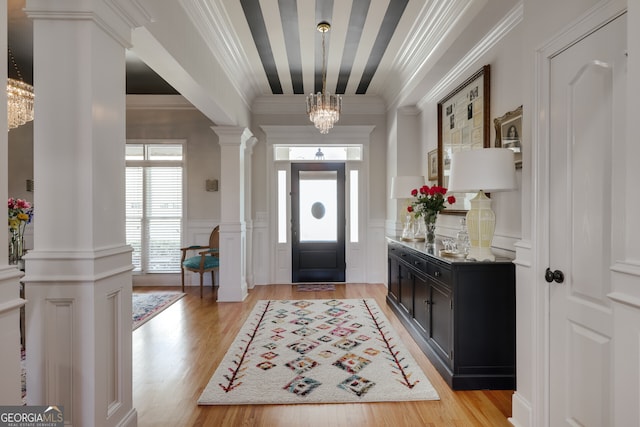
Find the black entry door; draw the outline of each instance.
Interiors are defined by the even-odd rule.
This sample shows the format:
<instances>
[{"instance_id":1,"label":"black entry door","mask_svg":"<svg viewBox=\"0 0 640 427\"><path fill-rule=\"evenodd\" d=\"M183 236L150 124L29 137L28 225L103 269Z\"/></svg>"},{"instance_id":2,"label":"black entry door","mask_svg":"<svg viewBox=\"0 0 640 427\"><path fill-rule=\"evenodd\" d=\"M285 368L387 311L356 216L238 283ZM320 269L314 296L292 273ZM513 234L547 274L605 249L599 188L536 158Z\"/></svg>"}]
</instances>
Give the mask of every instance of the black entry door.
<instances>
[{"instance_id":1,"label":"black entry door","mask_svg":"<svg viewBox=\"0 0 640 427\"><path fill-rule=\"evenodd\" d=\"M345 282L345 163L293 163L291 176L292 218L292 282Z\"/></svg>"}]
</instances>

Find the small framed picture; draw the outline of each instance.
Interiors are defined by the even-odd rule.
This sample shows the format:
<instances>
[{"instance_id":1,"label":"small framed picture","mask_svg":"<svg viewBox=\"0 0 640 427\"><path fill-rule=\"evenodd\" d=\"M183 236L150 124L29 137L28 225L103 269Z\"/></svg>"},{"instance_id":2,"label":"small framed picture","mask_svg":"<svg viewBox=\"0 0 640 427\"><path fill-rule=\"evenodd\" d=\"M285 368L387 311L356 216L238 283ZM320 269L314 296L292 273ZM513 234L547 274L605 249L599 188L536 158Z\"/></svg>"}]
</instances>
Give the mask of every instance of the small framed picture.
<instances>
[{"instance_id":1,"label":"small framed picture","mask_svg":"<svg viewBox=\"0 0 640 427\"><path fill-rule=\"evenodd\" d=\"M438 150L434 149L428 153L427 159L428 169L428 175L427 179L430 181L434 181L438 179Z\"/></svg>"},{"instance_id":2,"label":"small framed picture","mask_svg":"<svg viewBox=\"0 0 640 427\"><path fill-rule=\"evenodd\" d=\"M504 115L495 119L494 120L496 135L495 147L510 148L515 154L515 160L516 168L522 168L522 162L521 138L522 132L522 105L515 110L508 112Z\"/></svg>"}]
</instances>

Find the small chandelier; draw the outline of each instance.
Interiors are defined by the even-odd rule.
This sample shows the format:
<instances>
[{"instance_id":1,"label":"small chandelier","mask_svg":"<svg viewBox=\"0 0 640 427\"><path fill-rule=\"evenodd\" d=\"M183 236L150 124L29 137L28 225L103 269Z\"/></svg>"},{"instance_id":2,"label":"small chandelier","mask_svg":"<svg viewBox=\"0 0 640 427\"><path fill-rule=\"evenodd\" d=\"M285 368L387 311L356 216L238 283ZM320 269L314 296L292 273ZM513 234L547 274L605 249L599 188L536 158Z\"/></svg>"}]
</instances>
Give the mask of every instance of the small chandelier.
<instances>
[{"instance_id":1,"label":"small chandelier","mask_svg":"<svg viewBox=\"0 0 640 427\"><path fill-rule=\"evenodd\" d=\"M34 90L32 86L24 82L15 61L11 51L9 48L9 55L14 68L17 73L19 80L8 78L7 85L7 92L8 130L12 129L22 125L34 119Z\"/></svg>"},{"instance_id":2,"label":"small chandelier","mask_svg":"<svg viewBox=\"0 0 640 427\"><path fill-rule=\"evenodd\" d=\"M315 127L319 129L321 134L327 134L329 130L333 128L334 124L339 120L342 104L342 98L338 95L331 95L326 89L325 38L325 33L330 30L330 24L326 22L320 22L317 26L317 30L322 33L322 92L308 95L306 100L307 110L310 121L314 123Z\"/></svg>"}]
</instances>

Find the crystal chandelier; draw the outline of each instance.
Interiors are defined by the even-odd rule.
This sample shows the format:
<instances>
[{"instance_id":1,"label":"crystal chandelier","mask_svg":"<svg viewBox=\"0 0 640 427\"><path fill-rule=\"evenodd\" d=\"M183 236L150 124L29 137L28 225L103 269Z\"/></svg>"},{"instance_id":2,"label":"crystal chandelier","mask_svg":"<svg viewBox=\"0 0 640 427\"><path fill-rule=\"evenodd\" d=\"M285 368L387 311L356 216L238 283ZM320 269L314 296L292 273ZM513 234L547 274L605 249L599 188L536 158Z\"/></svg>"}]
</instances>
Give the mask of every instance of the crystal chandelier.
<instances>
[{"instance_id":1,"label":"crystal chandelier","mask_svg":"<svg viewBox=\"0 0 640 427\"><path fill-rule=\"evenodd\" d=\"M22 81L22 77L13 57L11 50L9 48L9 55L13 66L20 80L8 78L7 85L7 99L8 121L8 130L12 129L22 125L34 119L34 91L32 86Z\"/></svg>"},{"instance_id":2,"label":"crystal chandelier","mask_svg":"<svg viewBox=\"0 0 640 427\"><path fill-rule=\"evenodd\" d=\"M322 33L322 92L308 95L306 101L307 107L307 111L310 121L314 123L315 127L319 129L321 134L327 134L329 130L333 128L334 124L339 120L342 104L342 98L338 95L333 95L326 91L325 34L330 30L330 24L326 22L320 22L317 26L317 30Z\"/></svg>"}]
</instances>

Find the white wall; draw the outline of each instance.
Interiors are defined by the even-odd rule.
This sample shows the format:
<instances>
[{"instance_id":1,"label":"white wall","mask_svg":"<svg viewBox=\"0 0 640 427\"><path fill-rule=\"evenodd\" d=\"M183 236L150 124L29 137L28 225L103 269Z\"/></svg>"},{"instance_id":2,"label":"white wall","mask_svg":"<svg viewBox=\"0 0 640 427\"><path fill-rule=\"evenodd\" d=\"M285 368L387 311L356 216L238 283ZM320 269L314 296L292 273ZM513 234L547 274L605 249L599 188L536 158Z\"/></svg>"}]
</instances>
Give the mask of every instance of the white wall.
<instances>
[{"instance_id":1,"label":"white wall","mask_svg":"<svg viewBox=\"0 0 640 427\"><path fill-rule=\"evenodd\" d=\"M522 50L522 25L517 23L521 21L521 14L516 8L512 13L516 16L520 15L520 20L508 27L505 22L499 22L493 27L487 29L488 34L476 34L475 39L476 43L473 47L458 58L458 62L451 64L456 73L456 78L451 79L451 74L441 75L441 81L449 80L449 84L426 93L418 105L421 111L421 147L419 155L423 160L421 173L426 176L427 170L426 160L428 152L436 148L438 143L437 128L437 104L459 85L485 65L490 64L491 91L490 96L490 136L489 145L494 147L495 135L493 119L515 109L523 103L523 93L525 89L522 78L522 58L524 54ZM492 207L496 215L496 228L493 245L496 252L504 255L515 256L515 244L521 237L521 205L522 189L521 185L523 170L517 170L519 185L518 190L510 192L492 194ZM439 215L437 233L440 235L454 237L459 227L459 215ZM452 44L452 49L459 51L462 47L462 40ZM522 144L527 146L531 145L531 140L523 139Z\"/></svg>"}]
</instances>

